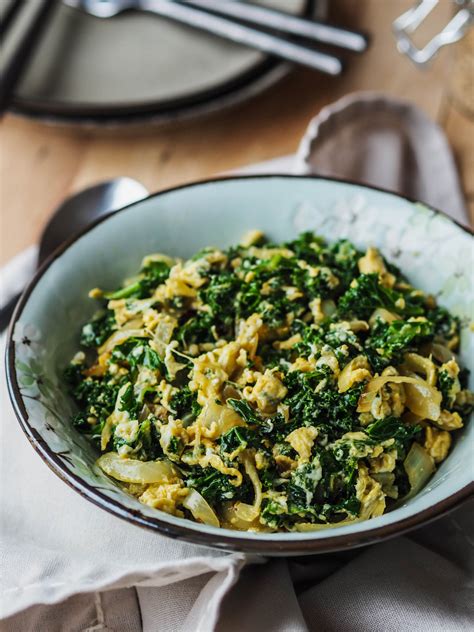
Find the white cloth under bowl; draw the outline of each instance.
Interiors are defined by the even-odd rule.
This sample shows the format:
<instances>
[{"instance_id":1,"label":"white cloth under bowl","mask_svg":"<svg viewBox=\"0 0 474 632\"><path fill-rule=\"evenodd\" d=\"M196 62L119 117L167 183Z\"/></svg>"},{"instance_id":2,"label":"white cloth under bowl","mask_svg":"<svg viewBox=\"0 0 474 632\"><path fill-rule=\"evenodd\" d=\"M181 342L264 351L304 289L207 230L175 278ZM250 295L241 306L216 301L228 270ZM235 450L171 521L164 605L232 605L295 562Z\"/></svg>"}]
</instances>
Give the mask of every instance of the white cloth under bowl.
<instances>
[{"instance_id":1,"label":"white cloth under bowl","mask_svg":"<svg viewBox=\"0 0 474 632\"><path fill-rule=\"evenodd\" d=\"M294 632L313 631L387 632L407 630L421 632L470 630L474 615L472 585L474 543L471 502L444 518L407 536L355 551L287 560L250 558L242 554L228 554L172 540L123 522L80 497L54 475L34 452L19 427L8 400L2 366L1 381L1 466L0 500L2 548L0 583L3 622L0 627L4 632L162 632L196 631L241 632ZM380 172L380 154L370 148L385 146L391 157L397 156L397 183L410 182L410 194L445 210L463 221L463 199L450 150L439 129L414 108L385 100L384 105L398 121L400 133L423 163L423 174L436 174L432 189L425 177L420 191L403 158L405 152L396 153L396 134L387 146L381 127L378 142L375 121L368 146L364 135L350 138L358 144L364 173ZM354 179L350 160L338 162L332 149L328 151L332 113L340 120L333 137L342 131L345 107L351 105L351 129L356 129L353 104L358 100L353 98L326 110L311 124L308 135L302 143L296 163L292 157L245 170L262 172L309 171L326 155L324 174ZM34 247L19 256L2 270L0 291L4 301L30 276L35 260ZM360 116L370 116L370 97L363 97L363 107L356 108ZM438 152L418 151L430 138ZM422 122L423 133L418 135L419 126L405 126L407 118ZM385 164L390 171L395 168L392 161Z\"/></svg>"}]
</instances>

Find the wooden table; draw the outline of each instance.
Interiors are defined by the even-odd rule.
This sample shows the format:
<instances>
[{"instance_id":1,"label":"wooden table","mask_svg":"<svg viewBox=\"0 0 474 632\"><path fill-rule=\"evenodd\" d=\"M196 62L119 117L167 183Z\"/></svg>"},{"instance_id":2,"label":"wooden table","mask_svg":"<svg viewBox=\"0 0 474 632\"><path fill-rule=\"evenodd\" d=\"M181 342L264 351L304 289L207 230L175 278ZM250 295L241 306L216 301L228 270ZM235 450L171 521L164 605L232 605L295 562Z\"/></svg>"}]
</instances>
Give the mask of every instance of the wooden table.
<instances>
[{"instance_id":1,"label":"wooden table","mask_svg":"<svg viewBox=\"0 0 474 632\"><path fill-rule=\"evenodd\" d=\"M445 48L430 69L422 72L396 52L391 27L392 20L413 4L413 0L331 0L331 17L335 22L367 30L373 35L373 44L369 52L359 57L351 57L347 73L341 78L330 78L305 70L297 70L276 86L248 103L209 118L170 129L127 129L105 132L53 127L10 115L1 122L1 223L0 262L4 262L37 239L50 213L66 196L96 182L123 175L138 179L152 191L202 178L247 164L294 152L309 121L323 106L354 90L375 90L412 100L444 127L455 152L473 219L474 213L474 123L457 111L450 103L449 94L451 51ZM442 0L426 29L432 34L448 21L452 8L451 1Z\"/></svg>"}]
</instances>

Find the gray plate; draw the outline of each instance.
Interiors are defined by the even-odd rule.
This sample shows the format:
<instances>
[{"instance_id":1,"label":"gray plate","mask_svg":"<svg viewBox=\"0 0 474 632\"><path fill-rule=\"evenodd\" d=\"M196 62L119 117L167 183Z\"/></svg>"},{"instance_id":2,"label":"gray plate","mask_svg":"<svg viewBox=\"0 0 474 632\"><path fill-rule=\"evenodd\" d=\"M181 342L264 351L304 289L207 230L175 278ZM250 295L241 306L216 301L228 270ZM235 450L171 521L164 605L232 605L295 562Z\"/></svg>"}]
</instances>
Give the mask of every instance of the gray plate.
<instances>
[{"instance_id":1,"label":"gray plate","mask_svg":"<svg viewBox=\"0 0 474 632\"><path fill-rule=\"evenodd\" d=\"M46 31L35 55L17 91L14 108L22 113L73 122L127 121L150 116L159 122L198 115L244 99L278 79L289 68L263 54L155 16L130 12L108 20L101 20L60 4ZM260 0L259 3L295 14L310 12L323 18L325 0Z\"/></svg>"}]
</instances>

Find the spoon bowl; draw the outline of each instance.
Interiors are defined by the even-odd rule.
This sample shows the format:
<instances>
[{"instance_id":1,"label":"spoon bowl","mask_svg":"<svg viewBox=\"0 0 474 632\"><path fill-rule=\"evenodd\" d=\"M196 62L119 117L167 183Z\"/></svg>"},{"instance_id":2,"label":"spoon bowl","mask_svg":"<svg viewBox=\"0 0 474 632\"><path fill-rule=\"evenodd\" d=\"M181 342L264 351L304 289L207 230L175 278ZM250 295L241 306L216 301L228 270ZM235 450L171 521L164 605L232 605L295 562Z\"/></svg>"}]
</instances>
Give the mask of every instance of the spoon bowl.
<instances>
[{"instance_id":1,"label":"spoon bowl","mask_svg":"<svg viewBox=\"0 0 474 632\"><path fill-rule=\"evenodd\" d=\"M148 191L143 185L134 179L124 177L101 183L85 189L69 198L58 207L46 225L41 236L38 259L38 265L42 264L45 259L65 241L100 217L148 196Z\"/></svg>"},{"instance_id":2,"label":"spoon bowl","mask_svg":"<svg viewBox=\"0 0 474 632\"><path fill-rule=\"evenodd\" d=\"M148 197L148 191L142 184L132 178L122 177L92 186L70 197L58 207L49 220L42 233L40 240L37 267L41 265L59 246L100 217ZM0 332L7 327L23 288L19 287L19 293L15 295L0 310Z\"/></svg>"}]
</instances>

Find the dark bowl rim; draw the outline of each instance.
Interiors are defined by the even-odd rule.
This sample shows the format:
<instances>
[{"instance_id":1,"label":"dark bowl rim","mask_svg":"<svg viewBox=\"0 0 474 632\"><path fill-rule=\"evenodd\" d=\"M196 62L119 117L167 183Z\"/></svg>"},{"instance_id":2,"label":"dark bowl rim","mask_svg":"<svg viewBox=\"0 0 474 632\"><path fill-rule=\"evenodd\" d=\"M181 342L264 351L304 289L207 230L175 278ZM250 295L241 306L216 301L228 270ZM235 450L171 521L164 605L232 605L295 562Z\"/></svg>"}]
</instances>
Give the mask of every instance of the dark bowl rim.
<instances>
[{"instance_id":1,"label":"dark bowl rim","mask_svg":"<svg viewBox=\"0 0 474 632\"><path fill-rule=\"evenodd\" d=\"M324 538L291 541L256 537L252 539L241 539L237 530L235 536L227 531L213 533L201 532L191 526L170 524L162 519L143 515L138 511L124 507L120 502L110 498L69 470L30 424L16 377L15 364L15 345L13 339L14 329L33 290L51 265L56 260L78 240L100 224L118 213L144 202L183 189L235 181L284 179L296 180L325 181L348 184L381 192L400 198L414 204L421 204L434 213L445 217L472 237L474 232L430 205L379 187L359 183L349 179L308 175L270 173L264 174L216 177L167 188L99 218L74 235L55 250L40 267L24 291L14 311L7 335L5 360L8 391L16 416L22 429L32 446L54 473L83 497L110 513L135 525L178 539L192 543L226 550L268 555L297 555L323 553L353 548L370 544L401 534L429 522L454 509L474 495L474 482L469 483L461 489L431 506L411 516L388 525L367 529L360 533L336 535Z\"/></svg>"}]
</instances>

